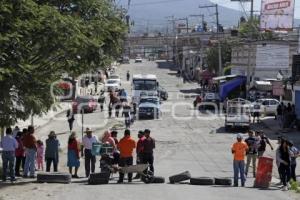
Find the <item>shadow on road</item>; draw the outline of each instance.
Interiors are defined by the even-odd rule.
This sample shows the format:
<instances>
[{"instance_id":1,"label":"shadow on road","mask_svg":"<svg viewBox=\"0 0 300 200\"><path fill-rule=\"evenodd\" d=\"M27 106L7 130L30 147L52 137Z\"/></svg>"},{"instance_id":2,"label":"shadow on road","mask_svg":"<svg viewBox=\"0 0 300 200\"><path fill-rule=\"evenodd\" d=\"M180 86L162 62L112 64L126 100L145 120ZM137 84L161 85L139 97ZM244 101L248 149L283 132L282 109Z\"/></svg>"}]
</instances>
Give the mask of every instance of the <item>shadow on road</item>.
<instances>
[{"instance_id":1,"label":"shadow on road","mask_svg":"<svg viewBox=\"0 0 300 200\"><path fill-rule=\"evenodd\" d=\"M180 92L186 94L200 94L199 91L199 89L181 89Z\"/></svg>"},{"instance_id":2,"label":"shadow on road","mask_svg":"<svg viewBox=\"0 0 300 200\"><path fill-rule=\"evenodd\" d=\"M173 63L174 62L166 61L156 61L158 68L163 69L168 69L172 71L177 71L178 69L176 67Z\"/></svg>"}]
</instances>

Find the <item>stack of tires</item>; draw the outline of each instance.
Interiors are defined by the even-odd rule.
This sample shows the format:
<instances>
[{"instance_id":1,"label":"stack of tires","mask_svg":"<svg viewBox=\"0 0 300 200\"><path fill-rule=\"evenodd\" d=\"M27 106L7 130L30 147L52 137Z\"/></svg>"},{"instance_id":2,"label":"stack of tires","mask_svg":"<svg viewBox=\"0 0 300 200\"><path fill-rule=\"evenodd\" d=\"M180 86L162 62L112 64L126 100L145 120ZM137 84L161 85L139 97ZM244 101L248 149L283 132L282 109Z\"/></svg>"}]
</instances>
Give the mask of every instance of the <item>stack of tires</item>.
<instances>
[{"instance_id":1,"label":"stack of tires","mask_svg":"<svg viewBox=\"0 0 300 200\"><path fill-rule=\"evenodd\" d=\"M227 186L231 186L232 184L232 180L229 178L220 178L202 177L192 177L189 171L186 171L169 177L170 184L180 183L184 181L188 181L189 180L191 185L212 185Z\"/></svg>"}]
</instances>

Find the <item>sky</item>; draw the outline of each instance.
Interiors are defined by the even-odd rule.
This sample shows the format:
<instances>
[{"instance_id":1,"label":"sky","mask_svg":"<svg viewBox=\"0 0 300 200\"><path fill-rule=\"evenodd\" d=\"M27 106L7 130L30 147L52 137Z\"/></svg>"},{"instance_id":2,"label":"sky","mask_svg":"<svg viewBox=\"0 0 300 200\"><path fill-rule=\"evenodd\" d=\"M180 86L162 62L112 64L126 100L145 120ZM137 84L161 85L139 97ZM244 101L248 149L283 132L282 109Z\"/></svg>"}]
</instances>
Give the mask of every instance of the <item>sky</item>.
<instances>
[{"instance_id":1,"label":"sky","mask_svg":"<svg viewBox=\"0 0 300 200\"><path fill-rule=\"evenodd\" d=\"M212 3L216 3L222 6L219 10L220 14L220 24L229 27L237 25L240 17L247 15L249 16L249 12L250 8L249 3L245 3L244 2L242 6L239 2L232 2L229 0L131 0L131 5L129 8L129 14L131 18L135 23L135 29L147 29L147 27L152 30L157 28L158 29L165 29L166 25L170 26L171 30L171 24L168 20L168 16L174 15L175 18L181 18L186 17L190 15L201 14L205 14L205 19L211 27L216 24L215 15L214 16L215 11L213 8L207 9L200 9L199 6L208 5L212 5ZM295 17L300 19L300 0L296 0ZM259 15L261 0L254 0L255 12L256 10ZM189 17L190 23L193 25L200 23L200 17L197 18L193 17ZM127 9L128 0L115 0L120 5L121 5ZM228 9L221 8L223 7L232 8ZM235 9L237 11L231 10L231 9Z\"/></svg>"},{"instance_id":2,"label":"sky","mask_svg":"<svg viewBox=\"0 0 300 200\"><path fill-rule=\"evenodd\" d=\"M210 0L211 2L216 3L222 6L239 10L241 9L240 3L238 2L232 2L229 0ZM296 18L300 19L300 0L295 0L295 18ZM254 10L260 11L261 4L261 0L254 0ZM248 3L247 3L248 5L250 4Z\"/></svg>"}]
</instances>

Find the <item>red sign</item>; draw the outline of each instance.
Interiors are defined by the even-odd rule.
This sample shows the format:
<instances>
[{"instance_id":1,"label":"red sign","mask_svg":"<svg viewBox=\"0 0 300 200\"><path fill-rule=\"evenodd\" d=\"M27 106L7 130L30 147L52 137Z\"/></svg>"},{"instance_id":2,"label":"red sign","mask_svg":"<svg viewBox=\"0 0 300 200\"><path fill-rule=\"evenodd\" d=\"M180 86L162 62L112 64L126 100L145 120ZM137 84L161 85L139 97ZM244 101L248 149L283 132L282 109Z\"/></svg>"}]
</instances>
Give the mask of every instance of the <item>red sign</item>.
<instances>
[{"instance_id":1,"label":"red sign","mask_svg":"<svg viewBox=\"0 0 300 200\"><path fill-rule=\"evenodd\" d=\"M265 10L273 10L282 9L290 7L291 3L290 1L280 1L282 2L278 2L270 3L265 5Z\"/></svg>"}]
</instances>

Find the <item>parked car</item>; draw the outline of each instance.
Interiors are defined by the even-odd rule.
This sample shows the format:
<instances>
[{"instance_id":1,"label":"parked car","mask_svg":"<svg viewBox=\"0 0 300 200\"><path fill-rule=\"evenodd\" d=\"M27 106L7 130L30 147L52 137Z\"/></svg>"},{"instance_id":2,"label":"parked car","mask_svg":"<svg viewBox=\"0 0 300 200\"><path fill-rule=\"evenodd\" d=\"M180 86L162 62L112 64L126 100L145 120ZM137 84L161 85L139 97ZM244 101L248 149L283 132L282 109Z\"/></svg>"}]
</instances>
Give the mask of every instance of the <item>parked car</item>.
<instances>
[{"instance_id":1,"label":"parked car","mask_svg":"<svg viewBox=\"0 0 300 200\"><path fill-rule=\"evenodd\" d=\"M135 59L135 63L142 63L143 59L139 56L138 55Z\"/></svg>"},{"instance_id":2,"label":"parked car","mask_svg":"<svg viewBox=\"0 0 300 200\"><path fill-rule=\"evenodd\" d=\"M259 99L252 103L250 108L253 110L255 105L259 104L260 106L261 114L265 116L270 115L277 115L277 108L280 103L277 99L269 99L265 98L267 99Z\"/></svg>"},{"instance_id":3,"label":"parked car","mask_svg":"<svg viewBox=\"0 0 300 200\"><path fill-rule=\"evenodd\" d=\"M159 119L160 115L160 101L158 97L141 97L140 102L138 108L138 115L139 119L148 118L155 119Z\"/></svg>"},{"instance_id":4,"label":"parked car","mask_svg":"<svg viewBox=\"0 0 300 200\"><path fill-rule=\"evenodd\" d=\"M158 89L158 93L160 98L166 101L168 98L168 93L166 89L161 86L159 86Z\"/></svg>"},{"instance_id":5,"label":"parked car","mask_svg":"<svg viewBox=\"0 0 300 200\"><path fill-rule=\"evenodd\" d=\"M94 97L90 96L78 96L73 100L72 105L72 109L73 113L81 113L80 109L81 111L82 109L84 113L91 113L95 111L97 107L97 101Z\"/></svg>"},{"instance_id":6,"label":"parked car","mask_svg":"<svg viewBox=\"0 0 300 200\"><path fill-rule=\"evenodd\" d=\"M108 79L111 80L115 80L119 82L121 86L121 77L120 76L115 74L111 74Z\"/></svg>"},{"instance_id":7,"label":"parked car","mask_svg":"<svg viewBox=\"0 0 300 200\"><path fill-rule=\"evenodd\" d=\"M105 84L105 90L109 92L112 91L118 91L120 89L121 85L120 81L119 81L116 79L108 79Z\"/></svg>"},{"instance_id":8,"label":"parked car","mask_svg":"<svg viewBox=\"0 0 300 200\"><path fill-rule=\"evenodd\" d=\"M120 60L119 62L123 64L130 64L130 58L127 56L123 56Z\"/></svg>"}]
</instances>

